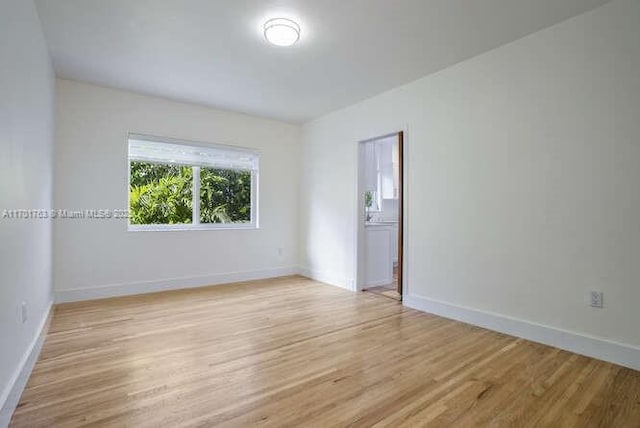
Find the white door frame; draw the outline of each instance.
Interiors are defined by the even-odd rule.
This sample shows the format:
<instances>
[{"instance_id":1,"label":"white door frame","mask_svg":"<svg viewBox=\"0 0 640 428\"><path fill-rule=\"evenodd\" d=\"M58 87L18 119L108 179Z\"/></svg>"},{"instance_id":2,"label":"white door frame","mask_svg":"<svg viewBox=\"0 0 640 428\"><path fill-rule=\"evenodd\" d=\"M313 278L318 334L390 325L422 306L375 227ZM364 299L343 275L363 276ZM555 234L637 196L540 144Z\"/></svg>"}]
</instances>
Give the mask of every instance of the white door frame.
<instances>
[{"instance_id":1,"label":"white door frame","mask_svg":"<svg viewBox=\"0 0 640 428\"><path fill-rule=\"evenodd\" d=\"M356 191L355 224L354 285L354 290L358 292L363 290L365 258L365 221L363 192L364 188L364 144L370 142L397 135L398 133L403 132L403 154L402 158L403 168L403 187L402 191L403 203L403 216L402 220L403 232L403 240L402 244L403 248L402 273L402 297L407 296L409 289L409 271L410 255L408 250L409 236L409 228L408 215L409 211L408 196L409 147L409 142L408 126L397 127L393 132L384 133L371 137L357 141L356 151L357 155L356 176Z\"/></svg>"}]
</instances>

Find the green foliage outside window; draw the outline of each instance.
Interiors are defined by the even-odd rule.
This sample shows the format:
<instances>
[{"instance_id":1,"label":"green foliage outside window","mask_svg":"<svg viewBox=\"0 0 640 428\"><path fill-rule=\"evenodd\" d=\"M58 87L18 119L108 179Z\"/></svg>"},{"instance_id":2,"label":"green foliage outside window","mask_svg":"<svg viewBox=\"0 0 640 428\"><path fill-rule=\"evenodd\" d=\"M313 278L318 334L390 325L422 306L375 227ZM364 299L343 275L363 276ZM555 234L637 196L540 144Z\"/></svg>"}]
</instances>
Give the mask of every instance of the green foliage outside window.
<instances>
[{"instance_id":1,"label":"green foliage outside window","mask_svg":"<svg viewBox=\"0 0 640 428\"><path fill-rule=\"evenodd\" d=\"M205 168L200 168L200 223L239 223L251 221L251 171L246 171Z\"/></svg>"},{"instance_id":2,"label":"green foliage outside window","mask_svg":"<svg viewBox=\"0 0 640 428\"><path fill-rule=\"evenodd\" d=\"M172 165L166 165L138 162L131 162L130 171L130 224L183 224L192 222L193 196L193 172L191 167Z\"/></svg>"},{"instance_id":3,"label":"green foliage outside window","mask_svg":"<svg viewBox=\"0 0 640 428\"><path fill-rule=\"evenodd\" d=\"M130 165L130 223L135 225L156 224L192 224L193 210L193 166L166 165L132 161ZM200 223L242 223L251 221L251 172L202 167L200 171Z\"/></svg>"}]
</instances>

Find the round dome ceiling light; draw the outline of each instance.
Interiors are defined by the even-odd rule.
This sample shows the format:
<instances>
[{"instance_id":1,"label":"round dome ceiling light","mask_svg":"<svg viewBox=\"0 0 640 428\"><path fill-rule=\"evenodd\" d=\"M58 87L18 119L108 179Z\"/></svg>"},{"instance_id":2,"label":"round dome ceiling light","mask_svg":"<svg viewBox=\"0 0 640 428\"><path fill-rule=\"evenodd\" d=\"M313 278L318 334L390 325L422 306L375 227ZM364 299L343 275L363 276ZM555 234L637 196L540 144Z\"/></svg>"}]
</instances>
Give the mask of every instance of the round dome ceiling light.
<instances>
[{"instance_id":1,"label":"round dome ceiling light","mask_svg":"<svg viewBox=\"0 0 640 428\"><path fill-rule=\"evenodd\" d=\"M264 36L267 41L277 46L290 46L296 43L300 37L300 26L295 22L286 18L273 18L265 22L264 27Z\"/></svg>"}]
</instances>

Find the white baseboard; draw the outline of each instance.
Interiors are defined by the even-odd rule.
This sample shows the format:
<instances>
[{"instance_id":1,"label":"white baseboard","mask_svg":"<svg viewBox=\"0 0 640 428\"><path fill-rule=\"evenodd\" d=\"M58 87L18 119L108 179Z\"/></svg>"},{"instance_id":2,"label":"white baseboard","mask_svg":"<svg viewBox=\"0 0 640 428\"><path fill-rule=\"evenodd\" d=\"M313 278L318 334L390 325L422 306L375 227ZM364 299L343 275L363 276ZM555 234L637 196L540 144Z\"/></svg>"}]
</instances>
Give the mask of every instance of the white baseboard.
<instances>
[{"instance_id":1,"label":"white baseboard","mask_svg":"<svg viewBox=\"0 0 640 428\"><path fill-rule=\"evenodd\" d=\"M363 289L366 289L374 287L386 286L393 283L394 279L389 279L391 280L385 280L369 282L370 283L363 284Z\"/></svg>"},{"instance_id":2,"label":"white baseboard","mask_svg":"<svg viewBox=\"0 0 640 428\"><path fill-rule=\"evenodd\" d=\"M403 299L403 304L408 307L507 334L580 354L634 369L640 371L640 348L585 335L498 314L460 306L436 300L414 295L405 295Z\"/></svg>"},{"instance_id":3,"label":"white baseboard","mask_svg":"<svg viewBox=\"0 0 640 428\"><path fill-rule=\"evenodd\" d=\"M353 291L355 290L354 284L354 280L348 278L342 277L328 273L323 271L315 270L304 267L300 267L298 271L299 274L308 278L331 285Z\"/></svg>"},{"instance_id":4,"label":"white baseboard","mask_svg":"<svg viewBox=\"0 0 640 428\"><path fill-rule=\"evenodd\" d=\"M11 378L0 396L0 427L7 427L18 403L42 348L48 329L52 313L53 302L51 302L43 318L39 324L35 335Z\"/></svg>"},{"instance_id":5,"label":"white baseboard","mask_svg":"<svg viewBox=\"0 0 640 428\"><path fill-rule=\"evenodd\" d=\"M143 281L99 286L55 291L56 303L62 303L121 296L141 294L178 289L191 288L270 278L292 275L299 273L297 267L292 266L253 271L237 272L211 275L164 279L149 281Z\"/></svg>"}]
</instances>

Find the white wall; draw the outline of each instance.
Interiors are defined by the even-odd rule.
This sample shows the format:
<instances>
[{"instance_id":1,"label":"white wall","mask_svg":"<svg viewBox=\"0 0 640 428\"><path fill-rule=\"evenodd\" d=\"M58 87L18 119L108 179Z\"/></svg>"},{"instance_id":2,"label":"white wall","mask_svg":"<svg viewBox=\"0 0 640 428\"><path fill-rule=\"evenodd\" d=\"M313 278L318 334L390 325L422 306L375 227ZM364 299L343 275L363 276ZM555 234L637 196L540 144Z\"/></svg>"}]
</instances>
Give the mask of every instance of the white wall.
<instances>
[{"instance_id":1,"label":"white wall","mask_svg":"<svg viewBox=\"0 0 640 428\"><path fill-rule=\"evenodd\" d=\"M127 173L127 136L129 132L254 148L260 152L260 173L259 204L260 230L226 230L158 232L127 232L127 220L57 220L54 229L54 288L62 301L116 294L128 294L165 287L201 285L247 278L271 276L294 272L297 262L298 168L300 127L131 93L63 80L57 80L57 111L55 204L58 209L126 209L128 202ZM282 257L278 253L279 248L283 249Z\"/></svg>"},{"instance_id":2,"label":"white wall","mask_svg":"<svg viewBox=\"0 0 640 428\"><path fill-rule=\"evenodd\" d=\"M52 170L54 76L34 5L31 0L0 0L0 243L0 407L2 407L46 316L51 302L51 222L47 220L14 220L2 218L2 213L8 209L47 209L51 206ZM20 306L23 301L28 305L28 320L22 324Z\"/></svg>"},{"instance_id":3,"label":"white wall","mask_svg":"<svg viewBox=\"0 0 640 428\"><path fill-rule=\"evenodd\" d=\"M407 85L308 123L303 132L303 167L301 225L301 262L306 273L351 289L355 277L357 141L406 129L406 153L408 173L408 297L452 304L635 346L640 345L640 225L640 1L618 0L600 8ZM585 293L592 289L604 291L605 309L588 308Z\"/></svg>"}]
</instances>

